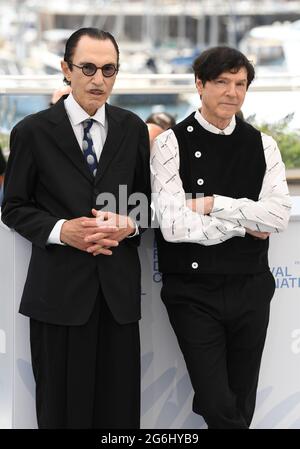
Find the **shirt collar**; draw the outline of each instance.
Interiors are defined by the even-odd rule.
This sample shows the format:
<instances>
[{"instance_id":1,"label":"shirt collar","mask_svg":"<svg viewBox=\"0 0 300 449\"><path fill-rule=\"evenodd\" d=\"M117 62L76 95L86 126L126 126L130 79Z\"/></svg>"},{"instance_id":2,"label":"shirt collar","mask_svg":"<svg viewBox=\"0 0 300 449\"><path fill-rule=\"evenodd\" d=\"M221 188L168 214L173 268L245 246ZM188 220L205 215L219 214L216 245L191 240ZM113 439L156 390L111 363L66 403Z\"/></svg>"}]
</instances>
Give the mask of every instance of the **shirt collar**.
<instances>
[{"instance_id":1,"label":"shirt collar","mask_svg":"<svg viewBox=\"0 0 300 449\"><path fill-rule=\"evenodd\" d=\"M197 110L194 117L204 129L215 134L219 134L230 135L234 131L236 124L236 119L234 114L229 124L225 129L221 130L208 122L202 115L200 111L198 110Z\"/></svg>"},{"instance_id":2,"label":"shirt collar","mask_svg":"<svg viewBox=\"0 0 300 449\"><path fill-rule=\"evenodd\" d=\"M74 127L90 117L86 111L81 107L73 97L71 92L64 101L65 108L71 122ZM105 104L100 107L92 118L103 126L105 126Z\"/></svg>"}]
</instances>

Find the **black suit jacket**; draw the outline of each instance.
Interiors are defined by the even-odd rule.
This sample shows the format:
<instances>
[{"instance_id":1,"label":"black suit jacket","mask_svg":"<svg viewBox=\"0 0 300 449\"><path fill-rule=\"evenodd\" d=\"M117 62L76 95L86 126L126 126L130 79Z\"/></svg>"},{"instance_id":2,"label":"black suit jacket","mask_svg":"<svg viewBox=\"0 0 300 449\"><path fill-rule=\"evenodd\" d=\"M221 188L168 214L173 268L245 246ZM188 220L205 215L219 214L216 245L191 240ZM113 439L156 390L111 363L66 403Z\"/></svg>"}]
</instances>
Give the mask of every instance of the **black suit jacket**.
<instances>
[{"instance_id":1,"label":"black suit jacket","mask_svg":"<svg viewBox=\"0 0 300 449\"><path fill-rule=\"evenodd\" d=\"M5 178L5 193L2 208L2 221L32 242L32 253L20 307L20 312L35 319L50 323L65 325L81 325L87 321L91 313L100 285L108 304L116 320L121 323L134 322L140 318L140 265L137 250L139 238L125 239L114 249L112 256L94 256L69 246L53 245L46 245L50 233L59 218L71 219L82 216L91 216L91 209L96 207L96 198L100 192L111 192L118 200L119 194L119 185L127 185L127 196L135 192L142 192L150 197L149 154L149 140L146 125L135 114L106 104L108 124L108 135L100 157L96 179L91 174L75 136L65 110L63 97L56 105L49 109L27 117L16 125L11 133L11 150Z\"/></svg>"}]
</instances>

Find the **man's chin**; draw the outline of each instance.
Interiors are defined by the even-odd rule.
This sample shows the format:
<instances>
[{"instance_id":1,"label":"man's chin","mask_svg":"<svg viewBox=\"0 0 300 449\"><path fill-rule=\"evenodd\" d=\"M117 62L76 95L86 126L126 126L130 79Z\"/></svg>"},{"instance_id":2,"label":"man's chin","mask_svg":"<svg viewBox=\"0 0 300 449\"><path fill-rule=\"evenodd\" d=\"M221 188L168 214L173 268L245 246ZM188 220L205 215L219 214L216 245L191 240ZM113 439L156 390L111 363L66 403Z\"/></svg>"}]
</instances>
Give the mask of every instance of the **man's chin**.
<instances>
[{"instance_id":1,"label":"man's chin","mask_svg":"<svg viewBox=\"0 0 300 449\"><path fill-rule=\"evenodd\" d=\"M95 100L91 101L86 105L87 111L90 115L94 115L101 106L105 103L104 99L100 100Z\"/></svg>"},{"instance_id":2,"label":"man's chin","mask_svg":"<svg viewBox=\"0 0 300 449\"><path fill-rule=\"evenodd\" d=\"M234 111L233 110L232 114L226 113L228 114L223 114L219 116L219 119L223 121L231 121L232 117L237 113Z\"/></svg>"},{"instance_id":3,"label":"man's chin","mask_svg":"<svg viewBox=\"0 0 300 449\"><path fill-rule=\"evenodd\" d=\"M236 108L228 108L227 110L223 111L222 115L224 119L230 119L240 110Z\"/></svg>"}]
</instances>

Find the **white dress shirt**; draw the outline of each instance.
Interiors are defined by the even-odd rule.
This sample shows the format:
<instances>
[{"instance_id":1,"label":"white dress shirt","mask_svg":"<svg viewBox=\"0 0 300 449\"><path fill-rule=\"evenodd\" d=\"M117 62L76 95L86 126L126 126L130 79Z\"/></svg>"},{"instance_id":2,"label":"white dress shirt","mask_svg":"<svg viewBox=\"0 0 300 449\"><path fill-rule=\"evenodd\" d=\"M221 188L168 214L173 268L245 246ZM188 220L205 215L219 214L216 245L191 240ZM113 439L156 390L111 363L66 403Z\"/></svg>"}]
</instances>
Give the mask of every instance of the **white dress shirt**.
<instances>
[{"instance_id":1,"label":"white dress shirt","mask_svg":"<svg viewBox=\"0 0 300 449\"><path fill-rule=\"evenodd\" d=\"M105 105L101 106L93 116L89 116L87 112L78 104L71 93L64 102L65 108L75 135L79 145L83 152L82 146L84 131L82 122L87 119L92 118L94 122L90 130L90 132L93 142L97 159L99 161L100 156L106 139L108 130L108 126L105 109Z\"/></svg>"},{"instance_id":2,"label":"white dress shirt","mask_svg":"<svg viewBox=\"0 0 300 449\"><path fill-rule=\"evenodd\" d=\"M91 117L87 113L75 100L71 92L65 101L64 99L64 105L73 130L79 145L82 150L83 136L84 132L82 122ZM91 128L90 132L93 142L97 159L99 161L100 156L107 136L108 126L105 109L105 104L99 108L94 116L92 116L94 122ZM48 239L47 244L63 244L60 239L61 228L66 219L59 219L51 231Z\"/></svg>"},{"instance_id":3,"label":"white dress shirt","mask_svg":"<svg viewBox=\"0 0 300 449\"><path fill-rule=\"evenodd\" d=\"M188 242L206 245L217 244L235 236L245 237L245 227L255 231L280 232L286 228L290 214L291 204L286 180L285 169L278 146L272 137L262 133L262 142L264 150L266 165L266 170L258 201L254 201L247 198L231 198L219 195L214 195L214 203L212 211L208 216L193 211L186 205L186 196L179 173L179 150L177 140L173 130L167 130L156 138L153 143L150 162L152 189L152 201L163 236L168 242ZM213 133L218 134L230 135L236 127L235 115L223 131L206 121L198 110L194 115L200 126ZM200 151L196 153L194 157L201 157Z\"/></svg>"}]
</instances>

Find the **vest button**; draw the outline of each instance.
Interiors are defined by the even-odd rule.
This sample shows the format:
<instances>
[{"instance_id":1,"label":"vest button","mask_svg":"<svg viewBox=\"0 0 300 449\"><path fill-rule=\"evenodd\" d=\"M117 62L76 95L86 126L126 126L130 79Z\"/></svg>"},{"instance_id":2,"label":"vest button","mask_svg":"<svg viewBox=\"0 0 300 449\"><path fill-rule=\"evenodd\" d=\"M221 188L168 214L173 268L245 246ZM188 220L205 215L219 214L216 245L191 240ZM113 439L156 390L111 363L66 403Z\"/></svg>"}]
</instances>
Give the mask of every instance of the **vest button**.
<instances>
[{"instance_id":1,"label":"vest button","mask_svg":"<svg viewBox=\"0 0 300 449\"><path fill-rule=\"evenodd\" d=\"M197 181L197 184L200 186L204 184L204 180L201 178L200 177Z\"/></svg>"},{"instance_id":2,"label":"vest button","mask_svg":"<svg viewBox=\"0 0 300 449\"><path fill-rule=\"evenodd\" d=\"M188 126L187 129L188 132L193 132L194 129L193 126Z\"/></svg>"},{"instance_id":3,"label":"vest button","mask_svg":"<svg viewBox=\"0 0 300 449\"><path fill-rule=\"evenodd\" d=\"M198 267L198 263L197 262L193 262L192 264L192 268L195 269L199 268Z\"/></svg>"},{"instance_id":4,"label":"vest button","mask_svg":"<svg viewBox=\"0 0 300 449\"><path fill-rule=\"evenodd\" d=\"M195 157L198 158L200 158L202 154L201 153L200 151L196 151L195 153Z\"/></svg>"}]
</instances>

